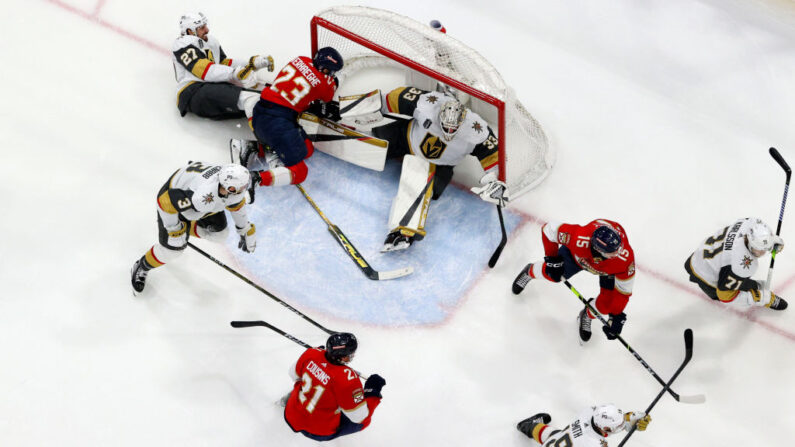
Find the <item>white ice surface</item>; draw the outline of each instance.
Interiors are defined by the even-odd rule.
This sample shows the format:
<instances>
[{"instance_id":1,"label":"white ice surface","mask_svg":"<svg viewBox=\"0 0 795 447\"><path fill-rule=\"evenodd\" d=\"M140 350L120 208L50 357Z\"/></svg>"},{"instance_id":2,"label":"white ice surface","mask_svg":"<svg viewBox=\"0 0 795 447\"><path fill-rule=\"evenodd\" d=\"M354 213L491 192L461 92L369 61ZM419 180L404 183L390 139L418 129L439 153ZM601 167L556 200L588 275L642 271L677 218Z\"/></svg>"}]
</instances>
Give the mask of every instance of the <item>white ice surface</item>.
<instances>
[{"instance_id":1,"label":"white ice surface","mask_svg":"<svg viewBox=\"0 0 795 447\"><path fill-rule=\"evenodd\" d=\"M695 331L695 358L674 385L679 394L707 394L705 405L684 405L664 397L655 408L649 431L632 436L636 446L790 446L795 412L795 310L737 313L704 299L687 279L681 263L704 236L739 216L759 216L776 226L784 176L766 152L773 145L795 164L795 8L791 1L677 0L430 2L363 2L424 20L441 19L449 33L478 50L497 67L553 138L559 152L556 168L542 185L510 206L521 221L494 271L484 265L497 237L496 218L483 254L451 261L471 269L470 285L443 308L447 316L432 324L378 324L366 317L350 318L335 299L357 294L368 280L355 275L343 290L331 289L323 305L308 303L286 286L272 291L330 328L354 331L361 341L355 367L387 378L383 401L367 431L328 443L333 446L528 446L531 442L513 428L518 420L543 410L553 415L553 425L563 427L583 406L610 401L628 409L644 409L660 387L623 347L599 335L584 349L576 343L577 300L562 286L535 282L518 298L510 293L510 280L527 261L541 257L539 222L557 220L582 223L596 217L614 217L627 228L640 267L624 336L662 377L669 377L682 359L682 330ZM228 137L247 133L231 124L178 116L169 53L179 15L186 9L202 9L230 56L272 53L278 64L309 51L309 19L330 2L179 1L5 0L0 25L6 39L0 114L0 190L8 206L0 231L0 446L201 446L314 445L285 426L275 402L290 385L286 371L301 349L266 329L233 330L227 324L232 319L264 319L313 344L324 341L319 330L192 251L151 275L144 296L131 297L128 268L156 239L153 196L170 173L188 159L224 162ZM294 234L281 234L279 246L260 245L253 256L278 266L290 262L298 251L339 250L310 209ZM775 289L788 299L795 274L791 246L776 262ZM447 277L428 275L399 283L434 300L433 291L450 287ZM294 287L322 280L325 271L296 269L289 278ZM232 266L243 269L238 251L202 244ZM586 295L596 292L596 279L583 272L573 282ZM344 204L324 198L324 212L344 221ZM360 297L364 307L394 296L388 291ZM791 208L785 215L781 236L795 235ZM296 194L284 204L285 210L309 209ZM463 218L451 234L472 232ZM354 269L341 255L328 261ZM342 227L354 233L355 221Z\"/></svg>"}]
</instances>

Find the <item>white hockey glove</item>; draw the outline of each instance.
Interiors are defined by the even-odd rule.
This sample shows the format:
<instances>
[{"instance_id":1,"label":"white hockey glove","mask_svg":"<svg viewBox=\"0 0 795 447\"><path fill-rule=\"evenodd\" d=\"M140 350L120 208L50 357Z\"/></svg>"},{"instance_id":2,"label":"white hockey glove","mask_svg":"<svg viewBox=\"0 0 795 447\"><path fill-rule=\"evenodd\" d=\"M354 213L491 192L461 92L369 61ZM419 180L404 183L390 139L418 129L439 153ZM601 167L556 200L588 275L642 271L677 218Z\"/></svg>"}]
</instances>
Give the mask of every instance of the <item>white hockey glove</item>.
<instances>
[{"instance_id":1,"label":"white hockey glove","mask_svg":"<svg viewBox=\"0 0 795 447\"><path fill-rule=\"evenodd\" d=\"M249 64L253 66L255 70L266 68L268 72L272 72L274 69L274 61L272 56L268 55L266 56L256 55L249 58Z\"/></svg>"},{"instance_id":2,"label":"white hockey glove","mask_svg":"<svg viewBox=\"0 0 795 447\"><path fill-rule=\"evenodd\" d=\"M782 252L784 248L784 243L783 239L779 236L775 235L774 237L773 235L773 247L776 253L777 254Z\"/></svg>"},{"instance_id":3,"label":"white hockey glove","mask_svg":"<svg viewBox=\"0 0 795 447\"><path fill-rule=\"evenodd\" d=\"M250 61L249 64L239 67L233 71L230 80L233 83L241 86L245 88L254 88L258 81L254 73L254 67Z\"/></svg>"},{"instance_id":4,"label":"white hockey glove","mask_svg":"<svg viewBox=\"0 0 795 447\"><path fill-rule=\"evenodd\" d=\"M499 180L494 172L489 172L480 179L480 184L484 186L470 188L471 191L476 194L480 195L481 199L485 201L499 205L500 207L504 207L508 201L508 199L504 197L506 187L505 183Z\"/></svg>"},{"instance_id":5,"label":"white hockey glove","mask_svg":"<svg viewBox=\"0 0 795 447\"><path fill-rule=\"evenodd\" d=\"M185 247L187 243L187 227L184 222L180 221L177 225L165 228L168 234L167 245L172 248L176 248L181 249Z\"/></svg>"},{"instance_id":6,"label":"white hockey glove","mask_svg":"<svg viewBox=\"0 0 795 447\"><path fill-rule=\"evenodd\" d=\"M251 253L255 250L256 246L256 238L255 234L256 232L255 225L248 221L247 225L242 228L236 228L237 232L241 237L238 246L241 250L247 253Z\"/></svg>"},{"instance_id":7,"label":"white hockey glove","mask_svg":"<svg viewBox=\"0 0 795 447\"><path fill-rule=\"evenodd\" d=\"M642 411L638 411L634 412L627 412L624 417L625 421L629 424L630 428L633 426L637 426L637 431L645 431L648 425L651 421L651 416Z\"/></svg>"}]
</instances>

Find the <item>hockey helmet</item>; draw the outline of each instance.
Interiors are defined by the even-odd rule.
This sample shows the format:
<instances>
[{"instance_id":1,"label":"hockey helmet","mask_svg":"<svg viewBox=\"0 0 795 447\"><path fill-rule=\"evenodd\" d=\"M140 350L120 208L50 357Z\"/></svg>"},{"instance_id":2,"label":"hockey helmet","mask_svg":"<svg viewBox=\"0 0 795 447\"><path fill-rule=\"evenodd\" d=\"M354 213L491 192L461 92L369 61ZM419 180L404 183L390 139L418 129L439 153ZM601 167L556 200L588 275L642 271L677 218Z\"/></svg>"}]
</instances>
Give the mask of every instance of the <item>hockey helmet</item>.
<instances>
[{"instance_id":1,"label":"hockey helmet","mask_svg":"<svg viewBox=\"0 0 795 447\"><path fill-rule=\"evenodd\" d=\"M439 117L440 126L443 132L443 138L447 141L451 141L457 132L463 122L466 115L466 109L456 100L450 100L441 105Z\"/></svg>"},{"instance_id":2,"label":"hockey helmet","mask_svg":"<svg viewBox=\"0 0 795 447\"><path fill-rule=\"evenodd\" d=\"M606 258L611 258L617 256L622 246L622 241L621 237L616 230L609 226L605 225L600 225L593 233L591 239L591 247L599 254Z\"/></svg>"},{"instance_id":3,"label":"hockey helmet","mask_svg":"<svg viewBox=\"0 0 795 447\"><path fill-rule=\"evenodd\" d=\"M328 70L328 74L333 76L337 72L343 68L343 59L340 53L335 49L331 47L323 47L318 50L313 59L313 63L314 67L321 71Z\"/></svg>"},{"instance_id":4,"label":"hockey helmet","mask_svg":"<svg viewBox=\"0 0 795 447\"><path fill-rule=\"evenodd\" d=\"M747 232L746 238L748 247L754 256L759 257L772 250L774 243L774 237L772 231L769 226L760 219L754 219L751 224Z\"/></svg>"},{"instance_id":5,"label":"hockey helmet","mask_svg":"<svg viewBox=\"0 0 795 447\"><path fill-rule=\"evenodd\" d=\"M591 422L598 433L605 437L621 431L624 425L624 415L623 411L612 404L604 404L594 408Z\"/></svg>"},{"instance_id":6,"label":"hockey helmet","mask_svg":"<svg viewBox=\"0 0 795 447\"><path fill-rule=\"evenodd\" d=\"M332 364L343 365L351 361L357 349L358 345L356 337L351 333L342 332L333 334L329 337L326 343L326 357Z\"/></svg>"},{"instance_id":7,"label":"hockey helmet","mask_svg":"<svg viewBox=\"0 0 795 447\"><path fill-rule=\"evenodd\" d=\"M238 164L229 164L222 167L219 173L219 184L231 194L240 194L246 191L250 185L250 173L248 169Z\"/></svg>"},{"instance_id":8,"label":"hockey helmet","mask_svg":"<svg viewBox=\"0 0 795 447\"><path fill-rule=\"evenodd\" d=\"M188 30L191 30L196 35L196 29L203 26L207 24L207 18L203 13L199 12L189 12L182 15L179 22L180 30L182 36L186 35Z\"/></svg>"}]
</instances>

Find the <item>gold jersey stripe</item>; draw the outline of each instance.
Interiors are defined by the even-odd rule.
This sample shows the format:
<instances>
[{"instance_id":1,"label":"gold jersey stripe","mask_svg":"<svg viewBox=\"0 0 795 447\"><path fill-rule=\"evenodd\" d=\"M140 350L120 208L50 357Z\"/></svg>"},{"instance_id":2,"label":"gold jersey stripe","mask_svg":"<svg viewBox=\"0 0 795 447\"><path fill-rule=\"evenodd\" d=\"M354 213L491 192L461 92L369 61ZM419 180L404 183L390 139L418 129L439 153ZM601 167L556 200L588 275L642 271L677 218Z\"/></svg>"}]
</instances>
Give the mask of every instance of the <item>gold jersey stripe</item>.
<instances>
[{"instance_id":1,"label":"gold jersey stripe","mask_svg":"<svg viewBox=\"0 0 795 447\"><path fill-rule=\"evenodd\" d=\"M500 153L496 152L480 160L481 165L484 170L485 171L491 168L497 164L498 164L499 160L499 154Z\"/></svg>"},{"instance_id":2,"label":"gold jersey stripe","mask_svg":"<svg viewBox=\"0 0 795 447\"><path fill-rule=\"evenodd\" d=\"M156 268L166 264L158 260L154 254L154 247L153 247L148 251L146 252L145 256L145 260L152 268Z\"/></svg>"},{"instance_id":3,"label":"gold jersey stripe","mask_svg":"<svg viewBox=\"0 0 795 447\"><path fill-rule=\"evenodd\" d=\"M170 197L167 190L160 195L157 200L160 208L165 212L171 214L178 214L178 212L171 202Z\"/></svg>"},{"instance_id":4,"label":"gold jersey stripe","mask_svg":"<svg viewBox=\"0 0 795 447\"><path fill-rule=\"evenodd\" d=\"M727 291L716 289L717 296L721 302L730 302L734 300L738 295L740 291L734 290L725 290Z\"/></svg>"},{"instance_id":5,"label":"gold jersey stripe","mask_svg":"<svg viewBox=\"0 0 795 447\"><path fill-rule=\"evenodd\" d=\"M245 204L246 203L246 199L245 198L236 204L231 206L227 206L226 209L233 212L240 210Z\"/></svg>"},{"instance_id":6,"label":"gold jersey stripe","mask_svg":"<svg viewBox=\"0 0 795 447\"><path fill-rule=\"evenodd\" d=\"M398 88L391 91L387 96L388 111L395 113L400 113L399 108L399 101L401 94L407 89L404 87L402 88Z\"/></svg>"},{"instance_id":7,"label":"gold jersey stripe","mask_svg":"<svg viewBox=\"0 0 795 447\"><path fill-rule=\"evenodd\" d=\"M210 66L215 63L208 59L201 59L196 62L190 72L195 76L201 79L204 79L208 70Z\"/></svg>"},{"instance_id":8,"label":"gold jersey stripe","mask_svg":"<svg viewBox=\"0 0 795 447\"><path fill-rule=\"evenodd\" d=\"M222 65L231 66L233 61L234 60L230 59L227 58L220 62Z\"/></svg>"},{"instance_id":9,"label":"gold jersey stripe","mask_svg":"<svg viewBox=\"0 0 795 447\"><path fill-rule=\"evenodd\" d=\"M177 106L179 106L179 99L183 91L188 87L193 84L197 82L198 81L192 81L187 84L180 89L177 94Z\"/></svg>"}]
</instances>

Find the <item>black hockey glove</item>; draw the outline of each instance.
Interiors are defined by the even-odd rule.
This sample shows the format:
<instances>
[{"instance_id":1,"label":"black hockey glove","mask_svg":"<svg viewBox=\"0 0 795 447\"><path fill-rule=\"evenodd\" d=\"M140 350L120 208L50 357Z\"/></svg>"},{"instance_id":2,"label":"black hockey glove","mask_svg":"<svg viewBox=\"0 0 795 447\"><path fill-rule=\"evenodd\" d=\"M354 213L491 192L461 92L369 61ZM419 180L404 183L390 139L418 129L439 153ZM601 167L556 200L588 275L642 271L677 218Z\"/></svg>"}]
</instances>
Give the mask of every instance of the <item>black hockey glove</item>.
<instances>
[{"instance_id":1,"label":"black hockey glove","mask_svg":"<svg viewBox=\"0 0 795 447\"><path fill-rule=\"evenodd\" d=\"M369 397L373 397L382 398L381 393L381 388L385 385L385 381L382 377L377 374L372 374L374 375L369 376L365 383L364 390L364 394L365 398Z\"/></svg>"},{"instance_id":2,"label":"black hockey glove","mask_svg":"<svg viewBox=\"0 0 795 447\"><path fill-rule=\"evenodd\" d=\"M547 276L555 282L559 282L561 281L564 269L563 266L564 264L562 256L548 256L544 258L545 264L545 268L544 270Z\"/></svg>"},{"instance_id":3,"label":"black hockey glove","mask_svg":"<svg viewBox=\"0 0 795 447\"><path fill-rule=\"evenodd\" d=\"M318 100L311 103L307 111L320 117L326 119L333 121L339 121L341 118L340 113L339 102L337 101L324 102Z\"/></svg>"},{"instance_id":4,"label":"black hockey glove","mask_svg":"<svg viewBox=\"0 0 795 447\"><path fill-rule=\"evenodd\" d=\"M608 322L608 324L603 326L602 328L608 340L612 340L616 339L621 332L626 321L626 315L623 311L622 313L615 315L610 315Z\"/></svg>"}]
</instances>

